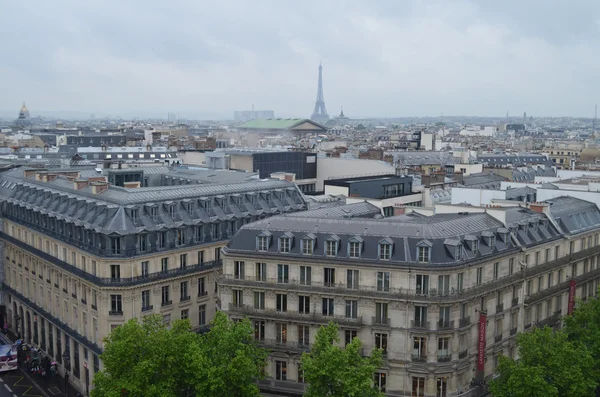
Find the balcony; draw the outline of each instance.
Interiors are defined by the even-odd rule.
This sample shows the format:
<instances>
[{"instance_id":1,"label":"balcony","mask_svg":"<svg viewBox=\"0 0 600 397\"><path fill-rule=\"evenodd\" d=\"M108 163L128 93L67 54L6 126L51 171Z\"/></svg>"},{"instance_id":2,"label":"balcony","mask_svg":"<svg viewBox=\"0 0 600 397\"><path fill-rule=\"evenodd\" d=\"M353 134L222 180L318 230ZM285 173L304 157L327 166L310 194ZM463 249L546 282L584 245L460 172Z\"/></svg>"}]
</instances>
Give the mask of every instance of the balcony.
<instances>
[{"instance_id":1,"label":"balcony","mask_svg":"<svg viewBox=\"0 0 600 397\"><path fill-rule=\"evenodd\" d=\"M190 300L191 298L191 297L189 294L188 296L184 296L180 298L180 302L185 302Z\"/></svg>"},{"instance_id":2,"label":"balcony","mask_svg":"<svg viewBox=\"0 0 600 397\"><path fill-rule=\"evenodd\" d=\"M528 329L531 328L532 324L530 323L526 324L525 323L524 329Z\"/></svg>"},{"instance_id":3,"label":"balcony","mask_svg":"<svg viewBox=\"0 0 600 397\"><path fill-rule=\"evenodd\" d=\"M413 362L426 362L427 360L427 356L425 355L416 354L412 354L411 358Z\"/></svg>"},{"instance_id":4,"label":"balcony","mask_svg":"<svg viewBox=\"0 0 600 397\"><path fill-rule=\"evenodd\" d=\"M305 314L297 312L287 311L278 311L271 309L257 309L252 306L229 303L229 310L230 312L254 318L261 318L272 319L278 321L296 321L305 323L316 322L314 323L326 324L331 321L348 326L363 326L363 317L353 318L342 316L327 316L316 313L311 313Z\"/></svg>"},{"instance_id":5,"label":"balcony","mask_svg":"<svg viewBox=\"0 0 600 397\"><path fill-rule=\"evenodd\" d=\"M51 284L51 280L50 279L46 279L46 283Z\"/></svg>"},{"instance_id":6,"label":"balcony","mask_svg":"<svg viewBox=\"0 0 600 397\"><path fill-rule=\"evenodd\" d=\"M460 354L458 355L459 359L463 359L467 357L468 355L468 350L464 350L458 353Z\"/></svg>"},{"instance_id":7,"label":"balcony","mask_svg":"<svg viewBox=\"0 0 600 397\"><path fill-rule=\"evenodd\" d=\"M207 291L200 291L197 296L197 297L201 298L199 297L203 297L207 296Z\"/></svg>"},{"instance_id":8,"label":"balcony","mask_svg":"<svg viewBox=\"0 0 600 397\"><path fill-rule=\"evenodd\" d=\"M503 335L501 334L497 335L496 335L494 339L495 343L498 343L502 341Z\"/></svg>"},{"instance_id":9,"label":"balcony","mask_svg":"<svg viewBox=\"0 0 600 397\"><path fill-rule=\"evenodd\" d=\"M167 300L169 301L164 301L161 303L161 307L166 307L172 305L172 300Z\"/></svg>"},{"instance_id":10,"label":"balcony","mask_svg":"<svg viewBox=\"0 0 600 397\"><path fill-rule=\"evenodd\" d=\"M519 305L519 303L518 298L513 298L511 302L512 307L515 307Z\"/></svg>"},{"instance_id":11,"label":"balcony","mask_svg":"<svg viewBox=\"0 0 600 397\"><path fill-rule=\"evenodd\" d=\"M515 327L516 328L512 328L510 331L510 335L513 336L516 334L517 334L517 328Z\"/></svg>"},{"instance_id":12,"label":"balcony","mask_svg":"<svg viewBox=\"0 0 600 397\"><path fill-rule=\"evenodd\" d=\"M385 326L389 327L391 324L391 320L390 318L378 317L372 317L372 324L375 325Z\"/></svg>"},{"instance_id":13,"label":"balcony","mask_svg":"<svg viewBox=\"0 0 600 397\"><path fill-rule=\"evenodd\" d=\"M416 329L429 329L430 327L430 326L428 321L416 320L412 320L411 323L411 328Z\"/></svg>"},{"instance_id":14,"label":"balcony","mask_svg":"<svg viewBox=\"0 0 600 397\"><path fill-rule=\"evenodd\" d=\"M6 284L2 282L2 288L9 293L32 309L67 334L71 336L80 343L98 355L102 354L102 349L97 345L86 338L54 316L43 308L39 306Z\"/></svg>"},{"instance_id":15,"label":"balcony","mask_svg":"<svg viewBox=\"0 0 600 397\"><path fill-rule=\"evenodd\" d=\"M110 312L109 310L109 315L112 316L121 316L123 315L123 311L122 310L116 311L111 310Z\"/></svg>"},{"instance_id":16,"label":"balcony","mask_svg":"<svg viewBox=\"0 0 600 397\"><path fill-rule=\"evenodd\" d=\"M537 326L541 328L547 325L552 326L558 322L561 318L561 313L557 312L555 312L555 313L548 317L538 322Z\"/></svg>"},{"instance_id":17,"label":"balcony","mask_svg":"<svg viewBox=\"0 0 600 397\"><path fill-rule=\"evenodd\" d=\"M153 310L153 305L150 305L142 307L141 311L144 312L150 311Z\"/></svg>"},{"instance_id":18,"label":"balcony","mask_svg":"<svg viewBox=\"0 0 600 397\"><path fill-rule=\"evenodd\" d=\"M450 354L443 354L445 355L438 354L437 359L438 362L450 362L452 357L451 356Z\"/></svg>"},{"instance_id":19,"label":"balcony","mask_svg":"<svg viewBox=\"0 0 600 397\"><path fill-rule=\"evenodd\" d=\"M440 330L450 330L454 329L454 321L447 321L441 320L437 322L437 329Z\"/></svg>"},{"instance_id":20,"label":"balcony","mask_svg":"<svg viewBox=\"0 0 600 397\"><path fill-rule=\"evenodd\" d=\"M503 303L499 303L501 304L496 305L496 313L500 313L504 310L504 306Z\"/></svg>"},{"instance_id":21,"label":"balcony","mask_svg":"<svg viewBox=\"0 0 600 397\"><path fill-rule=\"evenodd\" d=\"M257 340L260 344L268 348L273 348L277 349L277 348L281 349L282 348L287 350L290 349L295 349L303 351L308 351L310 348L309 344L303 341L294 342L286 340L278 339L264 339L260 340Z\"/></svg>"},{"instance_id":22,"label":"balcony","mask_svg":"<svg viewBox=\"0 0 600 397\"><path fill-rule=\"evenodd\" d=\"M77 295L75 293L71 293L72 298L77 299Z\"/></svg>"},{"instance_id":23,"label":"balcony","mask_svg":"<svg viewBox=\"0 0 600 397\"><path fill-rule=\"evenodd\" d=\"M39 273L38 278L41 280L43 280L43 276L40 274Z\"/></svg>"},{"instance_id":24,"label":"balcony","mask_svg":"<svg viewBox=\"0 0 600 397\"><path fill-rule=\"evenodd\" d=\"M87 300L82 298L81 301L82 304L87 305Z\"/></svg>"},{"instance_id":25,"label":"balcony","mask_svg":"<svg viewBox=\"0 0 600 397\"><path fill-rule=\"evenodd\" d=\"M63 293L68 294L68 290L65 288L62 289Z\"/></svg>"},{"instance_id":26,"label":"balcony","mask_svg":"<svg viewBox=\"0 0 600 397\"><path fill-rule=\"evenodd\" d=\"M471 324L470 317L471 316L469 316L459 319L459 327L461 328L469 326Z\"/></svg>"},{"instance_id":27,"label":"balcony","mask_svg":"<svg viewBox=\"0 0 600 397\"><path fill-rule=\"evenodd\" d=\"M54 283L54 287L58 289L59 287L58 283Z\"/></svg>"},{"instance_id":28,"label":"balcony","mask_svg":"<svg viewBox=\"0 0 600 397\"><path fill-rule=\"evenodd\" d=\"M125 287L138 285L184 275L191 274L211 269L222 267L222 260L217 260L193 265L189 265L183 268L179 267L165 271L150 273L146 275L126 278L125 277L117 278L104 278L93 275L67 263L55 257L33 247L0 231L0 239L1 239L20 248L76 276L102 287ZM54 285L58 288L58 284Z\"/></svg>"},{"instance_id":29,"label":"balcony","mask_svg":"<svg viewBox=\"0 0 600 397\"><path fill-rule=\"evenodd\" d=\"M97 306L93 304L91 306L92 309L97 311Z\"/></svg>"}]
</instances>

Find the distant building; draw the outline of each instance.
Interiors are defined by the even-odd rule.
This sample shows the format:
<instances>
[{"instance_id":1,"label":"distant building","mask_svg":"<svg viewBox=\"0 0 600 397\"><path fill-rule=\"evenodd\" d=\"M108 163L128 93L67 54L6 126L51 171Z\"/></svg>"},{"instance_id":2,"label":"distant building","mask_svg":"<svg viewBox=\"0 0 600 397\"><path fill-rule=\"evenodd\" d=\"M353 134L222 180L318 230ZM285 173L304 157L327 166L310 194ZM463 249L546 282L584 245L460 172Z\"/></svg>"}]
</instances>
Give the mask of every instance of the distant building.
<instances>
[{"instance_id":1,"label":"distant building","mask_svg":"<svg viewBox=\"0 0 600 397\"><path fill-rule=\"evenodd\" d=\"M258 119L249 121L237 127L240 131L267 134L274 134L297 133L303 134L307 133L318 134L324 134L328 131L326 127L314 121L307 119L301 119L297 118L291 119L281 119Z\"/></svg>"},{"instance_id":2,"label":"distant building","mask_svg":"<svg viewBox=\"0 0 600 397\"><path fill-rule=\"evenodd\" d=\"M267 119L276 117L273 110L247 110L245 111L234 111L234 121L243 122L258 119Z\"/></svg>"},{"instance_id":3,"label":"distant building","mask_svg":"<svg viewBox=\"0 0 600 397\"><path fill-rule=\"evenodd\" d=\"M30 114L28 108L27 108L25 103L24 102L19 112L18 118L15 122L16 125L20 127L24 127L29 126L32 124L30 120Z\"/></svg>"},{"instance_id":4,"label":"distant building","mask_svg":"<svg viewBox=\"0 0 600 397\"><path fill-rule=\"evenodd\" d=\"M103 145L116 146L125 146L127 142L127 137L123 134L116 135L72 135L66 137L66 141L68 145L87 146L94 146L98 147Z\"/></svg>"}]
</instances>

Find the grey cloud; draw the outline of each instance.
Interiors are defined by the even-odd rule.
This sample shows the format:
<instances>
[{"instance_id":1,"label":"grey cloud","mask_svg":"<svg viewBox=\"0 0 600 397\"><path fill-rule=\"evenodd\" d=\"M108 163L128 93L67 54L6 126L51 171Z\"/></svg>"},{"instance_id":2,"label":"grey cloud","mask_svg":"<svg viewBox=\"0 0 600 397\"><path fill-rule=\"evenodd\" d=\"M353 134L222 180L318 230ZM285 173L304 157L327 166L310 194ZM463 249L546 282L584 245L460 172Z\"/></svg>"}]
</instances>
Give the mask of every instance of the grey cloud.
<instances>
[{"instance_id":1,"label":"grey cloud","mask_svg":"<svg viewBox=\"0 0 600 397\"><path fill-rule=\"evenodd\" d=\"M120 2L115 0L85 2L33 0L9 3L0 15L0 33L5 39L0 44L4 56L0 62L0 86L6 87L0 99L0 110L16 109L25 97L31 109L60 109L95 112L144 111L202 111L229 115L233 109L252 105L273 109L280 115L309 116L316 91L316 67L321 59L325 69L325 97L329 111L336 114L342 104L350 115L373 116L458 114L488 115L525 112L536 115L574 115L587 114L597 100L592 84L598 62L600 3L591 1L452 1L330 1L306 0L300 3L234 0L219 2L184 0L162 2L153 0Z\"/></svg>"}]
</instances>

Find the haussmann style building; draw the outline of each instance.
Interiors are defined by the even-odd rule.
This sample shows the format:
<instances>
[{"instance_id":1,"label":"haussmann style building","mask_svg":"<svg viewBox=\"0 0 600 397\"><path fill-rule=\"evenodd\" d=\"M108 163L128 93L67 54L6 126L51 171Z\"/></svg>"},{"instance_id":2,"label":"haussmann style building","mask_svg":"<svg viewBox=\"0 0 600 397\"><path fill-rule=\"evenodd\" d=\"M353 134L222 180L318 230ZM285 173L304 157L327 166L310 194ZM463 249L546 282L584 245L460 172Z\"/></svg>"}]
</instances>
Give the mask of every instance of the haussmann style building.
<instances>
[{"instance_id":1,"label":"haussmann style building","mask_svg":"<svg viewBox=\"0 0 600 397\"><path fill-rule=\"evenodd\" d=\"M210 175L192 184L140 187L140 183L133 182L120 187L109 184L107 175L90 176L90 170L40 170L19 168L0 173L0 248L4 262L3 297L6 308L4 321L14 333L45 351L59 363L61 372L69 371L71 383L87 396L95 373L103 367L100 358L104 338L116 327L135 317L159 312L166 324L178 318L189 318L194 329L205 328L219 306L217 276L221 269L220 249L244 224L274 215L306 209L306 204L295 184L280 180L249 180L240 172L240 180Z\"/></svg>"},{"instance_id":2,"label":"haussmann style building","mask_svg":"<svg viewBox=\"0 0 600 397\"><path fill-rule=\"evenodd\" d=\"M243 226L223 250L224 260L219 292L222 308L233 318L247 317L253 322L255 338L271 350L267 368L268 378L260 384L264 392L299 397L305 387L300 362L301 354L310 349L319 326L331 321L339 323L342 345L357 336L364 343L364 354L370 354L373 348L383 348L385 363L374 375L375 384L391 396L442 397L457 395L478 396L485 388L481 384L495 372L499 355L516 356L515 337L520 332L545 325L561 327L561 317L573 309L575 297L585 298L597 292L600 271L598 267L599 253L600 213L595 204L569 197L561 197L542 203L518 204L508 207L483 207L438 205L435 215L423 215L418 210L382 219L379 209L366 202L274 217Z\"/></svg>"}]
</instances>

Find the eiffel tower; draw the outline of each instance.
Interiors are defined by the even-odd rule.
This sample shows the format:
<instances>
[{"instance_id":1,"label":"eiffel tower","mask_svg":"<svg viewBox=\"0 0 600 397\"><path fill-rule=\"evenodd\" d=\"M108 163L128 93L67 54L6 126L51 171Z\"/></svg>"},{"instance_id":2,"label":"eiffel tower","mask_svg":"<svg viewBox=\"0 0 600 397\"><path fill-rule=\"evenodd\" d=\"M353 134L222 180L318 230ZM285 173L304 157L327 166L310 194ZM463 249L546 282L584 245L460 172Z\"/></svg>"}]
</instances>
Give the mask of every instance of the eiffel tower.
<instances>
[{"instance_id":1,"label":"eiffel tower","mask_svg":"<svg viewBox=\"0 0 600 397\"><path fill-rule=\"evenodd\" d=\"M319 64L319 70L318 85L317 96L313 112L311 116L311 120L319 122L325 122L329 120L329 117L326 110L323 92L322 75L322 66L323 65Z\"/></svg>"}]
</instances>

